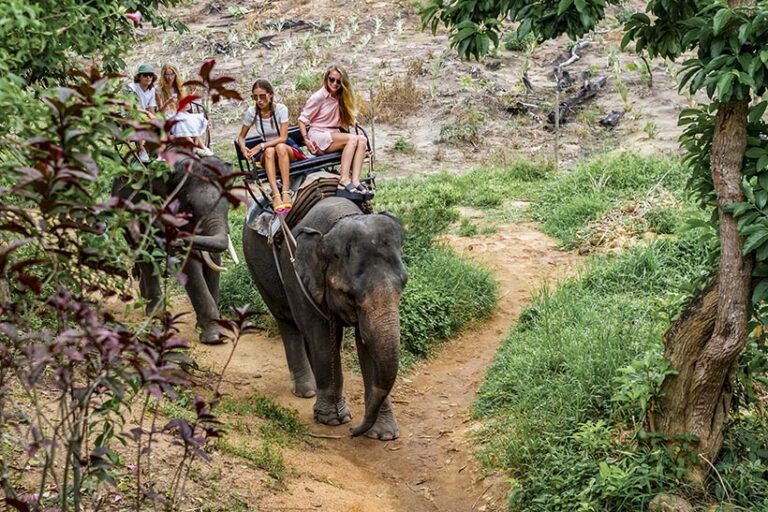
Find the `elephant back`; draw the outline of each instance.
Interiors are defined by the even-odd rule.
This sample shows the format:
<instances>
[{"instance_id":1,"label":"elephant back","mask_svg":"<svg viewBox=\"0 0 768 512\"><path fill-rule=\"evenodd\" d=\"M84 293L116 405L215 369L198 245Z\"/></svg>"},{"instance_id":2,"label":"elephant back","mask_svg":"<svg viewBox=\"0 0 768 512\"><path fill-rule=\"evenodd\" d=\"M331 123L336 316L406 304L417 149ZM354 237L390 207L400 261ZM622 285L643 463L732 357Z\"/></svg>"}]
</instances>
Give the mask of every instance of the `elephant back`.
<instances>
[{"instance_id":1,"label":"elephant back","mask_svg":"<svg viewBox=\"0 0 768 512\"><path fill-rule=\"evenodd\" d=\"M292 208L285 218L288 227L292 230L296 227L309 215L317 216L321 221L335 219L327 226L326 230L330 229L337 219L348 215L364 213L372 213L363 209L356 203L347 199L335 197L339 179L338 175L327 173L315 173L311 180L305 183L300 187ZM273 237L274 243L280 245L284 237L283 232L279 230ZM331 209L331 214L325 213L326 209ZM314 212L318 208L323 212Z\"/></svg>"}]
</instances>

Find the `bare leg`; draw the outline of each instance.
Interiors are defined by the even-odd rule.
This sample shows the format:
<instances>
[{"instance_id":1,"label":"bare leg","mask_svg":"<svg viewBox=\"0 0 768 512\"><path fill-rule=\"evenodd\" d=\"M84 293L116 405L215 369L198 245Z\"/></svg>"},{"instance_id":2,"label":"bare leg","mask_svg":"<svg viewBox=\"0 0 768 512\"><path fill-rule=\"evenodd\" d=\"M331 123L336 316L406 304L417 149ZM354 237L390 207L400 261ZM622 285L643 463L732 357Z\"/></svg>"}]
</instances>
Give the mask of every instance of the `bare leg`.
<instances>
[{"instance_id":1,"label":"bare leg","mask_svg":"<svg viewBox=\"0 0 768 512\"><path fill-rule=\"evenodd\" d=\"M284 192L290 189L290 163L296 159L294 154L290 147L286 144L281 143L276 146L278 161L278 166L280 171L282 183L282 190Z\"/></svg>"},{"instance_id":2,"label":"bare leg","mask_svg":"<svg viewBox=\"0 0 768 512\"><path fill-rule=\"evenodd\" d=\"M279 188L277 187L276 176L276 153L274 147L270 147L265 149L262 162L266 171L267 179L272 191L273 199L275 195L279 195Z\"/></svg>"},{"instance_id":3,"label":"bare leg","mask_svg":"<svg viewBox=\"0 0 768 512\"><path fill-rule=\"evenodd\" d=\"M342 150L341 163L341 173L340 184L343 185L350 183L350 169L353 162L357 144L357 136L345 133L336 132L331 134L332 140L332 144L324 151L329 152Z\"/></svg>"},{"instance_id":4,"label":"bare leg","mask_svg":"<svg viewBox=\"0 0 768 512\"><path fill-rule=\"evenodd\" d=\"M362 135L357 136L357 143L352 164L352 174L351 181L353 185L360 185L360 177L365 157L366 149L366 138Z\"/></svg>"}]
</instances>

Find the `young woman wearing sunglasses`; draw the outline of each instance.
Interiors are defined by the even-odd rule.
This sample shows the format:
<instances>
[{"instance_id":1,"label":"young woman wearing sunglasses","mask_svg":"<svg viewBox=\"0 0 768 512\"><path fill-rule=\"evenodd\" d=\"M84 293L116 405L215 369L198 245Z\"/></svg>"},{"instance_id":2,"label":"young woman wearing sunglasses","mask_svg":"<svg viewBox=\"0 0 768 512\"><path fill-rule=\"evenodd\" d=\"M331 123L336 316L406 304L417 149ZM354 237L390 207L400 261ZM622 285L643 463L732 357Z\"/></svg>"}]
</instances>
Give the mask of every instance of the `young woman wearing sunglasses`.
<instances>
[{"instance_id":1,"label":"young woman wearing sunglasses","mask_svg":"<svg viewBox=\"0 0 768 512\"><path fill-rule=\"evenodd\" d=\"M267 80L259 79L252 85L252 97L256 103L247 109L238 139L238 143L243 154L260 163L265 169L272 192L273 207L276 213L288 213L292 207L292 194L290 187L289 167L291 162L306 158L299 148L288 136L288 109L284 104L273 102L274 90L271 84ZM258 133L265 141L250 150L245 145L246 135L252 126L255 126ZM279 167L282 181L282 194L277 186L276 175L276 167Z\"/></svg>"},{"instance_id":2,"label":"young woman wearing sunglasses","mask_svg":"<svg viewBox=\"0 0 768 512\"><path fill-rule=\"evenodd\" d=\"M355 96L346 71L339 66L333 65L326 70L323 79L323 87L314 93L307 102L298 120L301 133L308 149L313 154L320 154L338 151L342 151L341 160L341 176L338 188L363 199L371 194L360 182L360 176L365 157L367 141L365 136L341 132L339 128L342 127L346 129L355 124Z\"/></svg>"}]
</instances>

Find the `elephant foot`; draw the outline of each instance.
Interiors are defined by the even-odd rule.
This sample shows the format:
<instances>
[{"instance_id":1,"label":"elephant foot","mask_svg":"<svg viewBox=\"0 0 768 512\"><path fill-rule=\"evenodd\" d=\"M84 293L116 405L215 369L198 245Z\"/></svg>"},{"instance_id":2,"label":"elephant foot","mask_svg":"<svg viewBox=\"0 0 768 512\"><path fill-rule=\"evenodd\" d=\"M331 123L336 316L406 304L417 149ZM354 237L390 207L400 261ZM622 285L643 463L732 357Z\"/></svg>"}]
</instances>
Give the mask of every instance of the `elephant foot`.
<instances>
[{"instance_id":1,"label":"elephant foot","mask_svg":"<svg viewBox=\"0 0 768 512\"><path fill-rule=\"evenodd\" d=\"M219 325L215 322L209 322L205 328L202 331L199 338L200 343L210 345L216 345L225 343L226 339L220 329Z\"/></svg>"},{"instance_id":2,"label":"elephant foot","mask_svg":"<svg viewBox=\"0 0 768 512\"><path fill-rule=\"evenodd\" d=\"M352 419L351 412L347 406L344 398L343 397L336 403L327 403L323 404L319 399L315 404L314 409L314 418L316 422L327 425L334 426L349 423Z\"/></svg>"},{"instance_id":3,"label":"elephant foot","mask_svg":"<svg viewBox=\"0 0 768 512\"><path fill-rule=\"evenodd\" d=\"M291 372L292 389L292 393L299 398L311 398L316 396L316 390L317 392L316 384L313 373L309 370L298 373ZM303 376L297 378L297 374Z\"/></svg>"},{"instance_id":4,"label":"elephant foot","mask_svg":"<svg viewBox=\"0 0 768 512\"><path fill-rule=\"evenodd\" d=\"M399 428L392 409L386 410L382 408L376 421L372 428L365 433L365 436L374 439L385 441L393 440L399 437Z\"/></svg>"},{"instance_id":5,"label":"elephant foot","mask_svg":"<svg viewBox=\"0 0 768 512\"><path fill-rule=\"evenodd\" d=\"M300 383L294 382L293 387L292 393L296 396L300 398L311 398L316 396L316 389L313 383Z\"/></svg>"}]
</instances>

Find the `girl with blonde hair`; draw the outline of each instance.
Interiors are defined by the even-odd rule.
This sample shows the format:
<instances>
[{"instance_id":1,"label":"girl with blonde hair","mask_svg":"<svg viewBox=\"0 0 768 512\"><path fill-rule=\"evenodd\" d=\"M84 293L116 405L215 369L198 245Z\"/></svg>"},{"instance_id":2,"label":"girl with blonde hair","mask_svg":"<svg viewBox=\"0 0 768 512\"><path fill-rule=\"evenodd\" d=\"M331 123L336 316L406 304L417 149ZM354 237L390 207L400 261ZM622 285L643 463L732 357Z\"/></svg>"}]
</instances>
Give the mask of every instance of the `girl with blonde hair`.
<instances>
[{"instance_id":1,"label":"girl with blonde hair","mask_svg":"<svg viewBox=\"0 0 768 512\"><path fill-rule=\"evenodd\" d=\"M298 120L301 133L304 138L307 148L313 154L321 154L330 152L341 151L341 175L338 188L345 191L348 197L363 199L371 198L372 194L359 182L367 148L367 140L365 136L341 132L340 128L346 129L355 124L355 95L347 73L344 69L337 65L332 65L325 72L323 78L323 87L314 93L307 102Z\"/></svg>"},{"instance_id":2,"label":"girl with blonde hair","mask_svg":"<svg viewBox=\"0 0 768 512\"><path fill-rule=\"evenodd\" d=\"M187 138L195 147L195 151L202 156L212 156L213 152L203 144L201 137L205 134L208 122L204 115L187 112L178 112L178 105L187 94L183 86L183 82L177 69L173 65L165 64L162 68L157 90L157 103L159 110L165 114L166 118L176 121L170 131L171 135L176 138Z\"/></svg>"}]
</instances>

